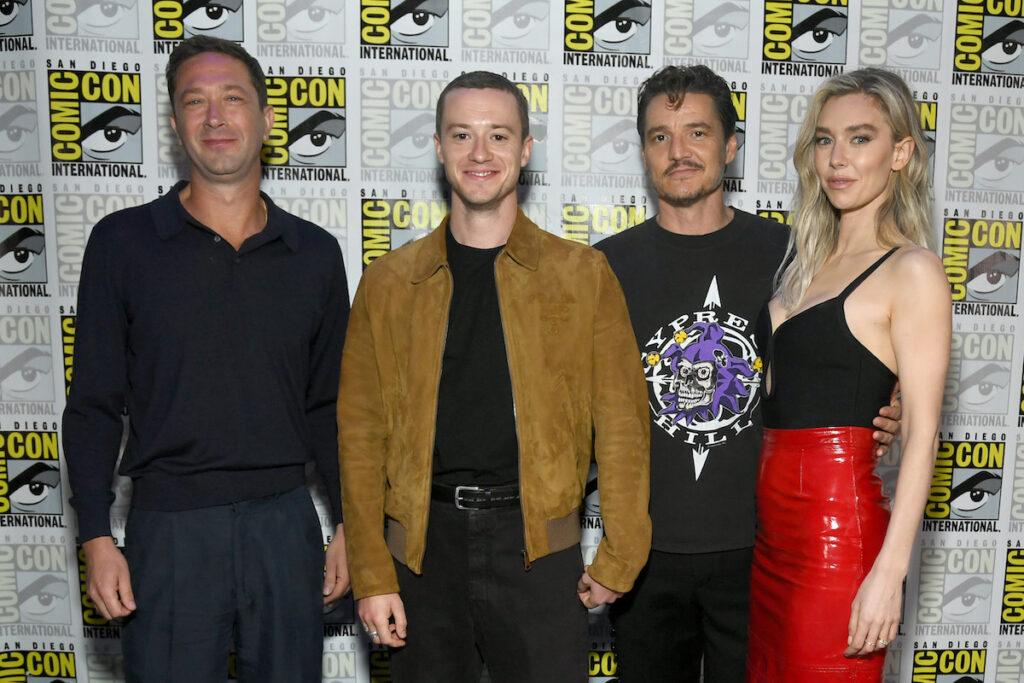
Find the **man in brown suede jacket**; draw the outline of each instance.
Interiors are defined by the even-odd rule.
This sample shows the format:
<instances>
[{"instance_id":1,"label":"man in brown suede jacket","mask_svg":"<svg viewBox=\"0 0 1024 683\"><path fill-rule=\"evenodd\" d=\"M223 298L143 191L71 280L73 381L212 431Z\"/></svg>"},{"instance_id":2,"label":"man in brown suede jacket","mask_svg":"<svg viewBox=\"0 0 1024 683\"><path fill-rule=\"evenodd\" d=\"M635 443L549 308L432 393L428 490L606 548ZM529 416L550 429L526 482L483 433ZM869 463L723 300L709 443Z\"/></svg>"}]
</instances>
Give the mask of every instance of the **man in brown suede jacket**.
<instances>
[{"instance_id":1,"label":"man in brown suede jacket","mask_svg":"<svg viewBox=\"0 0 1024 683\"><path fill-rule=\"evenodd\" d=\"M375 261L365 272L354 301L343 359L338 409L343 498L352 583L361 620L374 642L390 646L395 681L478 681L485 663L493 681L587 681L587 607L610 603L630 589L649 552L649 424L644 381L636 360L639 356L620 287L601 253L543 232L518 209L515 189L532 147L525 100L513 84L497 74L474 72L457 77L439 97L435 147L452 188L451 213L433 233ZM588 468L596 455L605 535L589 568L581 564L579 517Z\"/></svg>"}]
</instances>

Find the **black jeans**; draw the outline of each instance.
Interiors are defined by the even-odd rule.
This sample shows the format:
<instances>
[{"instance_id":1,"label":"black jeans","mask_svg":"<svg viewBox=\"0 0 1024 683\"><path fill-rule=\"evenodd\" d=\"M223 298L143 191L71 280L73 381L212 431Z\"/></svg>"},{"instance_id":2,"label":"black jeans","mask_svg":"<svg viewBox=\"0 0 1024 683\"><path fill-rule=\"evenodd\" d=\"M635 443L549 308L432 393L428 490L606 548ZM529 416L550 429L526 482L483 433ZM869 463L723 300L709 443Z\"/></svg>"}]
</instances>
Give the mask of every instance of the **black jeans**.
<instances>
[{"instance_id":1,"label":"black jeans","mask_svg":"<svg viewBox=\"0 0 1024 683\"><path fill-rule=\"evenodd\" d=\"M582 572L582 555L578 545L534 561L528 571L525 566L522 515L519 506L482 511L459 510L449 503L431 502L423 573L418 576L396 561L401 594L409 623L406 647L391 650L392 675L396 683L479 683L484 662L493 683L587 683L588 616L576 593L576 584Z\"/></svg>"},{"instance_id":2,"label":"black jeans","mask_svg":"<svg viewBox=\"0 0 1024 683\"><path fill-rule=\"evenodd\" d=\"M126 620L122 635L126 678L128 682L163 683L224 683L227 677L230 646L235 638L237 680L252 683L319 683L321 679L323 632L322 622L323 542L319 521L306 488L301 487L287 493L233 504L193 510L166 512L132 509L127 523L125 553L138 610Z\"/></svg>"},{"instance_id":3,"label":"black jeans","mask_svg":"<svg viewBox=\"0 0 1024 683\"><path fill-rule=\"evenodd\" d=\"M614 627L619 679L622 683L648 683L656 681L674 681L693 683L700 681L702 656L705 683L743 683L745 676L750 578L753 548L693 555L652 551L647 565L638 578L633 590L611 606L610 615Z\"/></svg>"}]
</instances>

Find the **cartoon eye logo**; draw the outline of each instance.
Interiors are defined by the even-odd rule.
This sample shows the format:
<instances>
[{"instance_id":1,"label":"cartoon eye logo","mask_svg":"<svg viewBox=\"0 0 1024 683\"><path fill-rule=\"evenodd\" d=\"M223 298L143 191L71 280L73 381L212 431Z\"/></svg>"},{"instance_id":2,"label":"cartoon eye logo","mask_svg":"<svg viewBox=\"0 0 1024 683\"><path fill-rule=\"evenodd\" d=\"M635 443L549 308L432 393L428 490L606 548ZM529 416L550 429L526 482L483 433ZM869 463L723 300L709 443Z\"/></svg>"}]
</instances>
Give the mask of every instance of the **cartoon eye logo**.
<instances>
[{"instance_id":1,"label":"cartoon eye logo","mask_svg":"<svg viewBox=\"0 0 1024 683\"><path fill-rule=\"evenodd\" d=\"M983 513L980 509L996 496L1001 491L1002 477L987 471L981 471L954 487L951 492L951 505L953 515L960 518L980 518Z\"/></svg>"},{"instance_id":2,"label":"cartoon eye logo","mask_svg":"<svg viewBox=\"0 0 1024 683\"><path fill-rule=\"evenodd\" d=\"M804 56L812 55L822 52L832 45L836 38L844 34L847 28L847 16L833 9L822 9L797 24L793 29L793 39L790 45L794 51Z\"/></svg>"},{"instance_id":3,"label":"cartoon eye logo","mask_svg":"<svg viewBox=\"0 0 1024 683\"><path fill-rule=\"evenodd\" d=\"M33 392L50 372L52 367L50 353L35 347L31 347L14 356L10 361L0 366L0 400L9 401L29 399L33 398Z\"/></svg>"},{"instance_id":4,"label":"cartoon eye logo","mask_svg":"<svg viewBox=\"0 0 1024 683\"><path fill-rule=\"evenodd\" d=\"M637 0L620 0L597 15L594 20L595 29L593 35L595 42L600 47L607 49L620 49L620 45L638 33L640 27L647 25L651 16L651 6L645 2Z\"/></svg>"},{"instance_id":5,"label":"cartoon eye logo","mask_svg":"<svg viewBox=\"0 0 1024 683\"><path fill-rule=\"evenodd\" d=\"M141 115L137 112L122 106L118 105L109 108L86 123L82 127L82 145L84 155L92 159L103 160L109 160L113 154L127 143L130 135L136 135L141 127Z\"/></svg>"},{"instance_id":6,"label":"cartoon eye logo","mask_svg":"<svg viewBox=\"0 0 1024 683\"><path fill-rule=\"evenodd\" d=\"M22 6L26 4L27 0L2 0L0 3L0 27L10 24L19 16Z\"/></svg>"},{"instance_id":7,"label":"cartoon eye logo","mask_svg":"<svg viewBox=\"0 0 1024 683\"><path fill-rule=\"evenodd\" d=\"M12 155L16 152L30 139L30 135L36 130L37 124L36 110L19 104L13 106L0 116L0 155Z\"/></svg>"},{"instance_id":8,"label":"cartoon eye logo","mask_svg":"<svg viewBox=\"0 0 1024 683\"><path fill-rule=\"evenodd\" d=\"M976 184L982 187L1000 189L1011 189L1012 185L1019 181L1018 175L1019 169L1024 162L1024 145L1012 138L1004 137L978 154L975 158L975 174Z\"/></svg>"},{"instance_id":9,"label":"cartoon eye logo","mask_svg":"<svg viewBox=\"0 0 1024 683\"><path fill-rule=\"evenodd\" d=\"M942 26L940 21L927 14L916 14L906 21L889 31L887 50L888 54L893 60L903 64L911 62L921 55L939 39L941 35Z\"/></svg>"},{"instance_id":10,"label":"cartoon eye logo","mask_svg":"<svg viewBox=\"0 0 1024 683\"><path fill-rule=\"evenodd\" d=\"M592 148L593 169L602 172L621 172L623 163L638 163L639 157L639 140L632 122L626 119L622 119L613 124L602 132L595 136Z\"/></svg>"},{"instance_id":11,"label":"cartoon eye logo","mask_svg":"<svg viewBox=\"0 0 1024 683\"><path fill-rule=\"evenodd\" d=\"M1005 405L1006 397L1006 389L1009 383L1009 371L1004 367L995 363L989 363L962 380L960 391L960 397L965 409L975 412L980 412L986 409L996 409Z\"/></svg>"},{"instance_id":12,"label":"cartoon eye logo","mask_svg":"<svg viewBox=\"0 0 1024 683\"><path fill-rule=\"evenodd\" d=\"M517 47L517 43L526 37L534 31L540 31L542 24L546 23L550 9L549 2L518 2L514 0L492 14L492 40L497 47Z\"/></svg>"},{"instance_id":13,"label":"cartoon eye logo","mask_svg":"<svg viewBox=\"0 0 1024 683\"><path fill-rule=\"evenodd\" d=\"M189 35L212 31L223 25L241 8L242 0L218 0L214 2L207 0L188 0L183 6L184 17L183 22L185 28Z\"/></svg>"},{"instance_id":14,"label":"cartoon eye logo","mask_svg":"<svg viewBox=\"0 0 1024 683\"><path fill-rule=\"evenodd\" d=\"M992 581L975 575L971 576L953 588L945 595L942 607L943 617L947 620L960 623L976 619L981 620L987 615L988 601L992 592Z\"/></svg>"},{"instance_id":15,"label":"cartoon eye logo","mask_svg":"<svg viewBox=\"0 0 1024 683\"><path fill-rule=\"evenodd\" d=\"M327 111L319 111L289 131L289 151L291 156L301 163L311 163L316 158L328 151L337 139L344 135L346 128L345 116Z\"/></svg>"},{"instance_id":16,"label":"cartoon eye logo","mask_svg":"<svg viewBox=\"0 0 1024 683\"><path fill-rule=\"evenodd\" d=\"M135 0L79 0L78 9L78 21L81 31L87 34L98 35L106 31L108 32L126 17L136 6Z\"/></svg>"},{"instance_id":17,"label":"cartoon eye logo","mask_svg":"<svg viewBox=\"0 0 1024 683\"><path fill-rule=\"evenodd\" d=\"M1022 65L1016 64L1024 52L1024 21L1016 19L1003 25L984 38L982 42L982 61L991 71L1019 73L1018 69Z\"/></svg>"},{"instance_id":18,"label":"cartoon eye logo","mask_svg":"<svg viewBox=\"0 0 1024 683\"><path fill-rule=\"evenodd\" d=\"M19 275L30 268L43 251L45 244L43 232L27 227L23 227L16 231L0 242L0 280L20 281Z\"/></svg>"},{"instance_id":19,"label":"cartoon eye logo","mask_svg":"<svg viewBox=\"0 0 1024 683\"><path fill-rule=\"evenodd\" d=\"M419 38L431 29L447 14L448 8L447 0L405 0L392 10L393 19L391 25L392 36L399 42L418 44L427 37Z\"/></svg>"},{"instance_id":20,"label":"cartoon eye logo","mask_svg":"<svg viewBox=\"0 0 1024 683\"><path fill-rule=\"evenodd\" d=\"M45 574L18 592L19 606L23 618L28 622L56 621L54 613L64 608L69 592L69 587L66 580L56 575Z\"/></svg>"},{"instance_id":21,"label":"cartoon eye logo","mask_svg":"<svg viewBox=\"0 0 1024 683\"><path fill-rule=\"evenodd\" d=\"M726 47L739 38L741 33L746 30L749 19L749 13L746 8L731 2L725 2L694 21L693 34L693 41L704 53L714 55L727 51Z\"/></svg>"},{"instance_id":22,"label":"cartoon eye logo","mask_svg":"<svg viewBox=\"0 0 1024 683\"><path fill-rule=\"evenodd\" d=\"M973 296L980 298L985 298L1003 288L1007 281L1016 276L1019 270L1020 260L1019 256L1006 251L997 251L968 269L966 287Z\"/></svg>"},{"instance_id":23,"label":"cartoon eye logo","mask_svg":"<svg viewBox=\"0 0 1024 683\"><path fill-rule=\"evenodd\" d=\"M295 39L304 40L310 40L320 32L333 26L334 19L342 19L343 0L302 0L289 4L286 10L286 25L289 32Z\"/></svg>"},{"instance_id":24,"label":"cartoon eye logo","mask_svg":"<svg viewBox=\"0 0 1024 683\"><path fill-rule=\"evenodd\" d=\"M433 113L423 113L413 117L407 122L396 129L392 137L392 153L402 162L405 167L425 167L431 165L433 125ZM413 164L422 164L417 166Z\"/></svg>"},{"instance_id":25,"label":"cartoon eye logo","mask_svg":"<svg viewBox=\"0 0 1024 683\"><path fill-rule=\"evenodd\" d=\"M36 463L19 474L10 481L10 500L12 508L20 512L32 512L34 508L41 506L57 488L60 483L59 469L45 463Z\"/></svg>"}]
</instances>

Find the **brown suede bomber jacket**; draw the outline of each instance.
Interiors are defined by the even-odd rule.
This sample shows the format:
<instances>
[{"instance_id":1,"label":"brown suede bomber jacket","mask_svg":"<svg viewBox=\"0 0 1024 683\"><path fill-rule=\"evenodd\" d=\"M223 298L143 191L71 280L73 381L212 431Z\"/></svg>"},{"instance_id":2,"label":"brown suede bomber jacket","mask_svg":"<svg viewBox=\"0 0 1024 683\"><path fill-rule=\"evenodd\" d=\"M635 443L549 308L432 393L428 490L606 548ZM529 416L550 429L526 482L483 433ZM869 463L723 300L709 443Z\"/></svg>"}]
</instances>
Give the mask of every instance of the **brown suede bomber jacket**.
<instances>
[{"instance_id":1,"label":"brown suede bomber jacket","mask_svg":"<svg viewBox=\"0 0 1024 683\"><path fill-rule=\"evenodd\" d=\"M592 455L599 466L599 494L605 534L590 568L591 577L610 589L627 592L647 559L652 535L649 514L649 423L646 388L637 347L620 286L602 253L543 232L520 211L510 236L494 265L513 393L519 449L520 487L527 559L531 561L579 543L580 509ZM353 591L356 599L400 591L391 557L420 573L429 511L436 407L453 281L446 261L446 219L430 235L379 258L366 269L355 296L344 350L338 404L340 459L346 539ZM385 514L389 518L387 540L384 535Z\"/></svg>"}]
</instances>

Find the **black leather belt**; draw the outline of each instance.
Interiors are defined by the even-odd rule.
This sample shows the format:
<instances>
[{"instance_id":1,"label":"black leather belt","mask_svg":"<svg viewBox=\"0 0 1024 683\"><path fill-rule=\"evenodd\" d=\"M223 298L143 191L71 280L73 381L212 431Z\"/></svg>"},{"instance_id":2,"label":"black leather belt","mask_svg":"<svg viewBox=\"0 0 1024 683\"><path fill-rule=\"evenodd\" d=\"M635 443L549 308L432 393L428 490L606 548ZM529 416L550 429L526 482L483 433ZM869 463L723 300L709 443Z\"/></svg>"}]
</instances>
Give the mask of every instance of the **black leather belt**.
<instances>
[{"instance_id":1,"label":"black leather belt","mask_svg":"<svg viewBox=\"0 0 1024 683\"><path fill-rule=\"evenodd\" d=\"M518 483L499 486L486 487L470 486L454 486L433 482L431 496L432 500L455 505L457 509L479 510L517 506L520 500Z\"/></svg>"}]
</instances>

